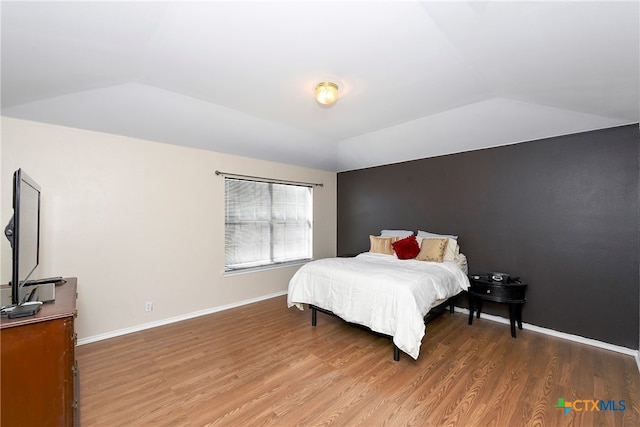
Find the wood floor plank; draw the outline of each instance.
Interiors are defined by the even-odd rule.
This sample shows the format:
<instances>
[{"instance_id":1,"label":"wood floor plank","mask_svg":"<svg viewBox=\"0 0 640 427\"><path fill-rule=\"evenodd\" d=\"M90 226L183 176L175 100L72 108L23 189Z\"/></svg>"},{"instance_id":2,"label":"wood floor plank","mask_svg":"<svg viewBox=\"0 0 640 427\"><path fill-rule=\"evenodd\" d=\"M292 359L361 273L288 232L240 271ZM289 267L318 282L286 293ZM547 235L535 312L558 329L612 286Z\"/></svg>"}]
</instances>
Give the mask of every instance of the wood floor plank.
<instances>
[{"instance_id":1,"label":"wood floor plank","mask_svg":"<svg viewBox=\"0 0 640 427\"><path fill-rule=\"evenodd\" d=\"M310 310L286 309L286 296L78 347L76 352L80 370L80 419L82 426L300 426L315 425L356 426L412 425L419 426L640 426L640 375L632 357L524 330L513 340L508 326L480 319L468 326L466 315L446 313L429 323L418 361L402 353L400 361L392 361L392 341L319 312L317 327L310 325ZM555 407L560 397L568 401L583 399L624 400L625 411L564 411Z\"/></svg>"}]
</instances>

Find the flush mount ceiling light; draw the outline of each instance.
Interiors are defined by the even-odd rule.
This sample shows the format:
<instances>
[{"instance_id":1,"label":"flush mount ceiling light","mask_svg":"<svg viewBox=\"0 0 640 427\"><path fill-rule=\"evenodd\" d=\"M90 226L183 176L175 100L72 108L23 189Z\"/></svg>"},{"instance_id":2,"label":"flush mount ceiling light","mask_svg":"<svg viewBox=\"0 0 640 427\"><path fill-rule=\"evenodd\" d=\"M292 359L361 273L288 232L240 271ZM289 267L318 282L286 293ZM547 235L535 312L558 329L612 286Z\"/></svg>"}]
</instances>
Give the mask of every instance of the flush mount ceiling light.
<instances>
[{"instance_id":1,"label":"flush mount ceiling light","mask_svg":"<svg viewBox=\"0 0 640 427\"><path fill-rule=\"evenodd\" d=\"M329 82L321 82L316 85L315 90L315 97L318 103L325 105L331 105L338 100L338 87L335 83Z\"/></svg>"}]
</instances>

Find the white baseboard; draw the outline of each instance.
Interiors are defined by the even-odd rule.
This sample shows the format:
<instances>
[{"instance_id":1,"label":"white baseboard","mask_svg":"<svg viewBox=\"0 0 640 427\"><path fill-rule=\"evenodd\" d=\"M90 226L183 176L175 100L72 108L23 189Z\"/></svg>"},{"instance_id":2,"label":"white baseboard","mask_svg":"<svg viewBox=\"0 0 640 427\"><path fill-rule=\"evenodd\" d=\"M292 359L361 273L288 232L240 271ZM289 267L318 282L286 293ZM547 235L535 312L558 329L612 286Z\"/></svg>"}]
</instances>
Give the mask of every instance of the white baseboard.
<instances>
[{"instance_id":1,"label":"white baseboard","mask_svg":"<svg viewBox=\"0 0 640 427\"><path fill-rule=\"evenodd\" d=\"M529 330L556 337L563 339L580 343L628 355L633 356L640 372L640 351L621 346L615 345L600 341L580 336L557 331L529 324L523 322L523 329ZM510 325L510 320L503 317L482 313L481 318L505 324ZM469 310L464 308L456 307L454 311L469 314Z\"/></svg>"},{"instance_id":2,"label":"white baseboard","mask_svg":"<svg viewBox=\"0 0 640 427\"><path fill-rule=\"evenodd\" d=\"M85 338L79 339L76 345L82 345L136 332L185 320L222 311L288 294L286 290L275 293L226 305L216 307L143 324ZM523 328L536 332L596 347L628 355L633 356L640 372L640 351L596 340L541 327L529 324L523 322ZM498 316L483 313L481 318L505 324L510 325L509 319ZM469 315L469 310L464 308L455 307L455 311Z\"/></svg>"},{"instance_id":3,"label":"white baseboard","mask_svg":"<svg viewBox=\"0 0 640 427\"><path fill-rule=\"evenodd\" d=\"M131 327L113 331L106 333L92 336L86 338L78 339L77 345L83 345L136 332L161 326L189 319L218 312L269 299L287 294L287 291L282 291L251 299L245 300L230 304L190 313L156 321L142 324Z\"/></svg>"}]
</instances>

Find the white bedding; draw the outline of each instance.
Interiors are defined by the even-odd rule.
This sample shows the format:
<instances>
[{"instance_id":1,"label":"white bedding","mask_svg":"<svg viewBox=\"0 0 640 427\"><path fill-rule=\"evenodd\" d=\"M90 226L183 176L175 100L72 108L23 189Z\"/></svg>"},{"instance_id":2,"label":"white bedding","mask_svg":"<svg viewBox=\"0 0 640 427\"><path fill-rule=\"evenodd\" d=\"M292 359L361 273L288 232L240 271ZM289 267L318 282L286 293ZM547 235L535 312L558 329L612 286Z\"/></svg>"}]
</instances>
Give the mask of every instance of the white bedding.
<instances>
[{"instance_id":1,"label":"white bedding","mask_svg":"<svg viewBox=\"0 0 640 427\"><path fill-rule=\"evenodd\" d=\"M425 332L424 317L435 302L455 295L469 287L469 280L460 266L454 262L447 261L440 263L414 260L399 260L396 256L365 252L353 258L329 258L313 261L301 267L291 279L288 291L288 306L303 309L303 303L312 304L332 312L346 321L366 326L374 331L392 336L395 345L414 359L418 358L421 342Z\"/></svg>"}]
</instances>

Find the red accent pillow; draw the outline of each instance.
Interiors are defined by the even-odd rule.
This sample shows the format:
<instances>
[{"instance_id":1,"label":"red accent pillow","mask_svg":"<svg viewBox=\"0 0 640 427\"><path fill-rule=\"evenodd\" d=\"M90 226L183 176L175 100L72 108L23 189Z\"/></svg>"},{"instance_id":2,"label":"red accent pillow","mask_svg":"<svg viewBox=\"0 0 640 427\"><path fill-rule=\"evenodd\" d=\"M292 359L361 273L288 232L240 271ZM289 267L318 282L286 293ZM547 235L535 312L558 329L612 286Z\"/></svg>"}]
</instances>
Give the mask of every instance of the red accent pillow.
<instances>
[{"instance_id":1,"label":"red accent pillow","mask_svg":"<svg viewBox=\"0 0 640 427\"><path fill-rule=\"evenodd\" d=\"M397 241L392 244L394 250L396 254L399 259L410 259L414 258L419 254L420 250L415 234L407 237Z\"/></svg>"}]
</instances>

